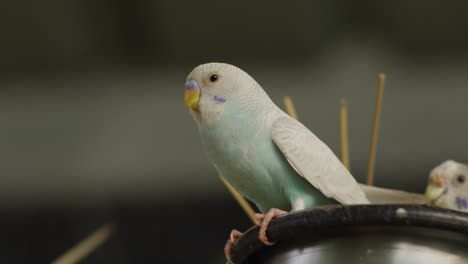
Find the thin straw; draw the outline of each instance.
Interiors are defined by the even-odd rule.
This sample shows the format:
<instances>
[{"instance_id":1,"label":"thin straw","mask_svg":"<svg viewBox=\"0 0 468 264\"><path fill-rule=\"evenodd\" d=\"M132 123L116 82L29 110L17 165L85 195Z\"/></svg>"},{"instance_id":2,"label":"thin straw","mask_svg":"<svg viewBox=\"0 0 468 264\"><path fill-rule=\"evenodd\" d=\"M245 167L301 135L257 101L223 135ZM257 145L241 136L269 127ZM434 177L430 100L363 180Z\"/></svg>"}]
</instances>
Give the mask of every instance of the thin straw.
<instances>
[{"instance_id":1,"label":"thin straw","mask_svg":"<svg viewBox=\"0 0 468 264\"><path fill-rule=\"evenodd\" d=\"M220 178L223 183L241 207L251 220L254 224L258 225L259 224L257 220L255 219L254 214L255 216L255 212L253 209L243 196L238 192L234 189L234 188L224 177L220 175Z\"/></svg>"},{"instance_id":2,"label":"thin straw","mask_svg":"<svg viewBox=\"0 0 468 264\"><path fill-rule=\"evenodd\" d=\"M379 78L378 91L376 101L374 118L373 122L371 138L371 142L369 156L368 170L367 183L369 185L374 185L374 177L375 165L376 153L378 138L378 133L380 121L384 89L385 75L384 73L380 73L378 77Z\"/></svg>"},{"instance_id":3,"label":"thin straw","mask_svg":"<svg viewBox=\"0 0 468 264\"><path fill-rule=\"evenodd\" d=\"M298 120L298 116L295 109L292 99L290 96L285 96L284 98L284 102L286 109L287 113L292 117L297 120Z\"/></svg>"},{"instance_id":4,"label":"thin straw","mask_svg":"<svg viewBox=\"0 0 468 264\"><path fill-rule=\"evenodd\" d=\"M109 224L105 224L89 236L70 249L61 256L52 262L52 264L74 264L85 258L108 239L112 232L112 226Z\"/></svg>"},{"instance_id":5,"label":"thin straw","mask_svg":"<svg viewBox=\"0 0 468 264\"><path fill-rule=\"evenodd\" d=\"M341 99L340 116L340 128L341 150L341 156L342 162L347 169L350 170L349 148L348 131L348 109L347 104L345 99Z\"/></svg>"}]
</instances>

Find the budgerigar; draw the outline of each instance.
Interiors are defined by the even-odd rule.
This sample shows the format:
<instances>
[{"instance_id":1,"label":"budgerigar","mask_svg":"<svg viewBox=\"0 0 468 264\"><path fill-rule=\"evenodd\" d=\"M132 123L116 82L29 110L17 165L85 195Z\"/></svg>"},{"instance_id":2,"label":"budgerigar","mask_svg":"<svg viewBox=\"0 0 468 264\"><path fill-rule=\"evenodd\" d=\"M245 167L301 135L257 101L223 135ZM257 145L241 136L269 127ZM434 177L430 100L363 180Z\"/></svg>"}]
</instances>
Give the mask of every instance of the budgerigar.
<instances>
[{"instance_id":1,"label":"budgerigar","mask_svg":"<svg viewBox=\"0 0 468 264\"><path fill-rule=\"evenodd\" d=\"M353 177L329 148L307 128L277 107L258 83L244 71L232 65L220 63L209 63L198 66L188 75L185 87L185 102L198 127L204 149L215 167L236 190L256 204L260 211L268 214L257 216L262 221L259 239L266 244L270 244L266 235L266 229L270 220L291 210L298 210L337 203L346 204L368 204L368 200L358 184ZM230 247L240 233L234 229L226 246L225 252L228 258Z\"/></svg>"},{"instance_id":2,"label":"budgerigar","mask_svg":"<svg viewBox=\"0 0 468 264\"><path fill-rule=\"evenodd\" d=\"M430 172L428 184L425 195L430 204L440 207L456 210L468 212L468 166L464 164L456 162L452 160L447 160L435 168Z\"/></svg>"}]
</instances>

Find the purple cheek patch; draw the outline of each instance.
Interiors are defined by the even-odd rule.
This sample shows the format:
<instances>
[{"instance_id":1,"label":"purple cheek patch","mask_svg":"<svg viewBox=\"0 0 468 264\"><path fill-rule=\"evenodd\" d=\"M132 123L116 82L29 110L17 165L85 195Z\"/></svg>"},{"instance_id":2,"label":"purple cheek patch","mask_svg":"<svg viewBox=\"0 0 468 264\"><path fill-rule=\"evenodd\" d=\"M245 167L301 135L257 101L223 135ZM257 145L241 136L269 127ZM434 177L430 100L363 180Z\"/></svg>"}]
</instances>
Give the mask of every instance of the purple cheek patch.
<instances>
[{"instance_id":1,"label":"purple cheek patch","mask_svg":"<svg viewBox=\"0 0 468 264\"><path fill-rule=\"evenodd\" d=\"M467 200L461 197L456 197L455 202L458 208L461 209L466 209L468 207L468 203Z\"/></svg>"},{"instance_id":2,"label":"purple cheek patch","mask_svg":"<svg viewBox=\"0 0 468 264\"><path fill-rule=\"evenodd\" d=\"M211 99L214 101L218 103L222 103L226 102L226 99L222 97L216 96L215 96Z\"/></svg>"}]
</instances>

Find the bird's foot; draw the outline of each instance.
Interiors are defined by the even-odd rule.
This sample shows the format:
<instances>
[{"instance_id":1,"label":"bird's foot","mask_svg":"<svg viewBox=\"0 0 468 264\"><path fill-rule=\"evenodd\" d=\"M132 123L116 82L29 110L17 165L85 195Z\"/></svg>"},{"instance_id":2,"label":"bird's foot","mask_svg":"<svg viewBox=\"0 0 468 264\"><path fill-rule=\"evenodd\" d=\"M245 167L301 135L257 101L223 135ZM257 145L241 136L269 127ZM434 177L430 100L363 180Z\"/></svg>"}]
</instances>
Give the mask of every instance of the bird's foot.
<instances>
[{"instance_id":1,"label":"bird's foot","mask_svg":"<svg viewBox=\"0 0 468 264\"><path fill-rule=\"evenodd\" d=\"M232 247L234 244L243 234L237 230L233 229L230 234L229 238L226 243L224 249L225 256L229 264L234 264L231 259L231 251Z\"/></svg>"},{"instance_id":2,"label":"bird's foot","mask_svg":"<svg viewBox=\"0 0 468 264\"><path fill-rule=\"evenodd\" d=\"M271 220L275 218L283 215L288 213L288 212L275 208L273 208L269 210L267 214L263 215L264 214L256 214L255 217L260 224L259 236L259 240L264 244L268 246L272 246L275 242L270 242L268 238L266 233L268 228L268 226Z\"/></svg>"},{"instance_id":3,"label":"bird's foot","mask_svg":"<svg viewBox=\"0 0 468 264\"><path fill-rule=\"evenodd\" d=\"M264 220L265 216L265 214L257 213L254 216L254 217L256 221L257 225L261 225L259 224Z\"/></svg>"}]
</instances>

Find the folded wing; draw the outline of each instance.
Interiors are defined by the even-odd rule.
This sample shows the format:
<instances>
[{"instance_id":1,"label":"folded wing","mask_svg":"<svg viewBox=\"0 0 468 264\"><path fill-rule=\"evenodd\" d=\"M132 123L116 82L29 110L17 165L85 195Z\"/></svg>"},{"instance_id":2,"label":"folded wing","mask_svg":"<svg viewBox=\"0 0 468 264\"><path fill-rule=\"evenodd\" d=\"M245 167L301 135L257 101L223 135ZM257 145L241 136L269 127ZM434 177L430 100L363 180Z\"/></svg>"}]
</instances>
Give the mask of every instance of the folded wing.
<instances>
[{"instance_id":1,"label":"folded wing","mask_svg":"<svg viewBox=\"0 0 468 264\"><path fill-rule=\"evenodd\" d=\"M327 197L332 198L343 204L365 204L370 203L363 191L354 178L329 148L328 146L319 139L307 128L295 119L288 117L282 117L273 124L272 133L272 138L275 143L294 169Z\"/></svg>"}]
</instances>

